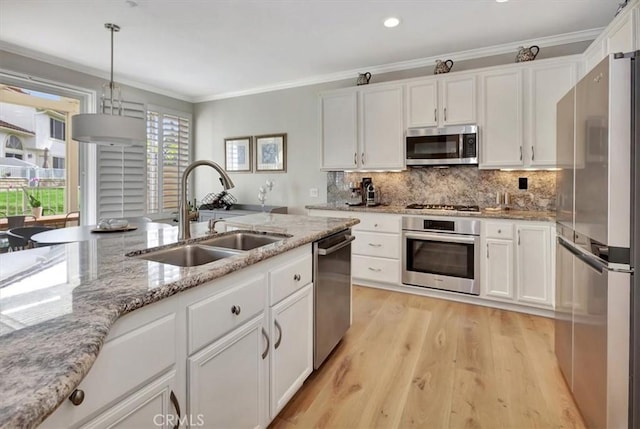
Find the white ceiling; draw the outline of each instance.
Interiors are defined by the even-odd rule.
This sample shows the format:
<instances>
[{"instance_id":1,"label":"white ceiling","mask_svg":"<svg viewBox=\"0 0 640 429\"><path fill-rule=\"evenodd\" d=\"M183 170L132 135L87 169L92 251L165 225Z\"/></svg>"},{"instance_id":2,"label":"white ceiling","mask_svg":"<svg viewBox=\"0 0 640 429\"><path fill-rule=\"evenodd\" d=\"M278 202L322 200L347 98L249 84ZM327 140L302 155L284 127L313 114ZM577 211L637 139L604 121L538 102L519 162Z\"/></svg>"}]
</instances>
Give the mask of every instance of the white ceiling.
<instances>
[{"instance_id":1,"label":"white ceiling","mask_svg":"<svg viewBox=\"0 0 640 429\"><path fill-rule=\"evenodd\" d=\"M200 101L301 83L308 83L348 76L356 77L358 71L391 70L392 66L377 67L419 59L468 50L523 41L534 42L549 36L603 27L611 21L620 0L512 0L504 4L491 0L418 0L410 1L340 0L134 0L35 0L0 0L0 48L20 53L101 76L109 76L109 34L103 23L112 22L121 26L123 30L115 35L115 81L153 88L190 101ZM381 21L390 15L401 18L401 25L393 29L384 28Z\"/></svg>"}]
</instances>

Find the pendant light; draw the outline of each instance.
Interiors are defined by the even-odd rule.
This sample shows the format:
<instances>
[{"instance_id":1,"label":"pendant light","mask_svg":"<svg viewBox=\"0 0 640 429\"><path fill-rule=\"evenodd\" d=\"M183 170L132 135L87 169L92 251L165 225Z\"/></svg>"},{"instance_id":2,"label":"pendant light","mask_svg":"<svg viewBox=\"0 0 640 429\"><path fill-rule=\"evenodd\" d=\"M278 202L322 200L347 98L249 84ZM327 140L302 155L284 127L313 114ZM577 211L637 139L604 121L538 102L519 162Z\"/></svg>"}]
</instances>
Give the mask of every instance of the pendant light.
<instances>
[{"instance_id":1,"label":"pendant light","mask_svg":"<svg viewBox=\"0 0 640 429\"><path fill-rule=\"evenodd\" d=\"M114 33L120 31L120 26L107 22L104 27L111 32L111 67L110 82L102 85L102 92L100 104L100 112L95 114L80 114L72 116L72 139L82 142L89 143L126 146L143 145L146 141L146 131L143 119L124 115L123 101L120 87L114 83L113 76L113 47Z\"/></svg>"}]
</instances>

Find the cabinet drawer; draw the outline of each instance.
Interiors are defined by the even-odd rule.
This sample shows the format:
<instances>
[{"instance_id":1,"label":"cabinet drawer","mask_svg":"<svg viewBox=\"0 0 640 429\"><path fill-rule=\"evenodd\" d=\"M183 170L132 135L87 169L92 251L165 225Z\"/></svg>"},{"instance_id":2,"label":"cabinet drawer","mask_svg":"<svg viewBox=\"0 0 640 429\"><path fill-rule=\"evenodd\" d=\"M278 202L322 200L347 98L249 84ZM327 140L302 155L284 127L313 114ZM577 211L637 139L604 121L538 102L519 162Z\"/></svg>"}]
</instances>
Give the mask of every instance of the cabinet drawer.
<instances>
[{"instance_id":1,"label":"cabinet drawer","mask_svg":"<svg viewBox=\"0 0 640 429\"><path fill-rule=\"evenodd\" d=\"M401 264L399 260L356 255L352 255L352 277L380 282L395 283L400 283L400 270Z\"/></svg>"},{"instance_id":2,"label":"cabinet drawer","mask_svg":"<svg viewBox=\"0 0 640 429\"><path fill-rule=\"evenodd\" d=\"M191 354L262 312L265 306L266 283L264 275L259 275L251 278L232 288L188 306L187 311L188 337L188 354Z\"/></svg>"},{"instance_id":3,"label":"cabinet drawer","mask_svg":"<svg viewBox=\"0 0 640 429\"><path fill-rule=\"evenodd\" d=\"M510 223L485 222L485 234L486 238L511 239L513 239L514 235L514 224Z\"/></svg>"},{"instance_id":4,"label":"cabinet drawer","mask_svg":"<svg viewBox=\"0 0 640 429\"><path fill-rule=\"evenodd\" d=\"M117 399L132 391L175 364L176 360L176 317L174 312L105 343L89 373L77 388L85 393L84 401L76 407L69 400L65 400L54 413L42 423L42 428L73 427Z\"/></svg>"},{"instance_id":5,"label":"cabinet drawer","mask_svg":"<svg viewBox=\"0 0 640 429\"><path fill-rule=\"evenodd\" d=\"M352 253L360 255L369 256L382 257L394 259L400 259L400 236L396 234L382 234L359 231L353 234L357 237L353 243Z\"/></svg>"},{"instance_id":6,"label":"cabinet drawer","mask_svg":"<svg viewBox=\"0 0 640 429\"><path fill-rule=\"evenodd\" d=\"M308 254L289 263L271 271L269 275L270 305L273 305L309 283L312 281L312 255Z\"/></svg>"},{"instance_id":7,"label":"cabinet drawer","mask_svg":"<svg viewBox=\"0 0 640 429\"><path fill-rule=\"evenodd\" d=\"M401 216L363 213L353 213L353 217L356 217L360 219L361 223L354 225L353 230L357 231L384 232L391 233L401 233Z\"/></svg>"}]
</instances>

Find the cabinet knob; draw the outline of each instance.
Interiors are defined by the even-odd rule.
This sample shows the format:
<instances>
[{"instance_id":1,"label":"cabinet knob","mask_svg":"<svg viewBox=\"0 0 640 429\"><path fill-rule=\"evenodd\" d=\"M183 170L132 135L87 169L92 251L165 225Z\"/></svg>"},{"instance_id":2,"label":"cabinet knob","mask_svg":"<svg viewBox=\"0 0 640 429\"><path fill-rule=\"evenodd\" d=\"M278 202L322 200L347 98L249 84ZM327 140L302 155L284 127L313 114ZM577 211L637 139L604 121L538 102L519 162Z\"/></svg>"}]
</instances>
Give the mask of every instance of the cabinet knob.
<instances>
[{"instance_id":1,"label":"cabinet knob","mask_svg":"<svg viewBox=\"0 0 640 429\"><path fill-rule=\"evenodd\" d=\"M80 389L75 389L69 397L69 400L76 406L78 406L84 401L85 395L84 391Z\"/></svg>"},{"instance_id":2,"label":"cabinet knob","mask_svg":"<svg viewBox=\"0 0 640 429\"><path fill-rule=\"evenodd\" d=\"M300 281L301 279L301 275L299 274L293 274L295 275L293 277L295 281Z\"/></svg>"},{"instance_id":3,"label":"cabinet knob","mask_svg":"<svg viewBox=\"0 0 640 429\"><path fill-rule=\"evenodd\" d=\"M241 312L241 307L239 306L233 305L231 308L231 310L232 314L239 315Z\"/></svg>"},{"instance_id":4,"label":"cabinet knob","mask_svg":"<svg viewBox=\"0 0 640 429\"><path fill-rule=\"evenodd\" d=\"M497 233L498 232L500 235L502 233L501 229L498 229Z\"/></svg>"},{"instance_id":5,"label":"cabinet knob","mask_svg":"<svg viewBox=\"0 0 640 429\"><path fill-rule=\"evenodd\" d=\"M378 225L377 222L376 224L375 222L374 227L376 227L377 229Z\"/></svg>"}]
</instances>

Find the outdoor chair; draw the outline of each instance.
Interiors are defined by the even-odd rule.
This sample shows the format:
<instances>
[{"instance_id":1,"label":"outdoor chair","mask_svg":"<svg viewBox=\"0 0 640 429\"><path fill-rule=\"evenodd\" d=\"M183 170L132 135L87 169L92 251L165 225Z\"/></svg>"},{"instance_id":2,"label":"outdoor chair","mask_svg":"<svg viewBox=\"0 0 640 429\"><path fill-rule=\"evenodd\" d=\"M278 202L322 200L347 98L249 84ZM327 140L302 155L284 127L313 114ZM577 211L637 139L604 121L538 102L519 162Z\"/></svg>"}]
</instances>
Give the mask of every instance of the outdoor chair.
<instances>
[{"instance_id":1,"label":"outdoor chair","mask_svg":"<svg viewBox=\"0 0 640 429\"><path fill-rule=\"evenodd\" d=\"M9 242L9 250L11 251L22 250L33 247L31 240L32 236L38 233L54 229L55 228L40 226L28 226L22 227L13 228L7 231L7 235Z\"/></svg>"},{"instance_id":2,"label":"outdoor chair","mask_svg":"<svg viewBox=\"0 0 640 429\"><path fill-rule=\"evenodd\" d=\"M80 226L80 212L78 211L70 211L72 212L68 212L65 218L64 227L75 226ZM77 218L75 217L77 214Z\"/></svg>"}]
</instances>

